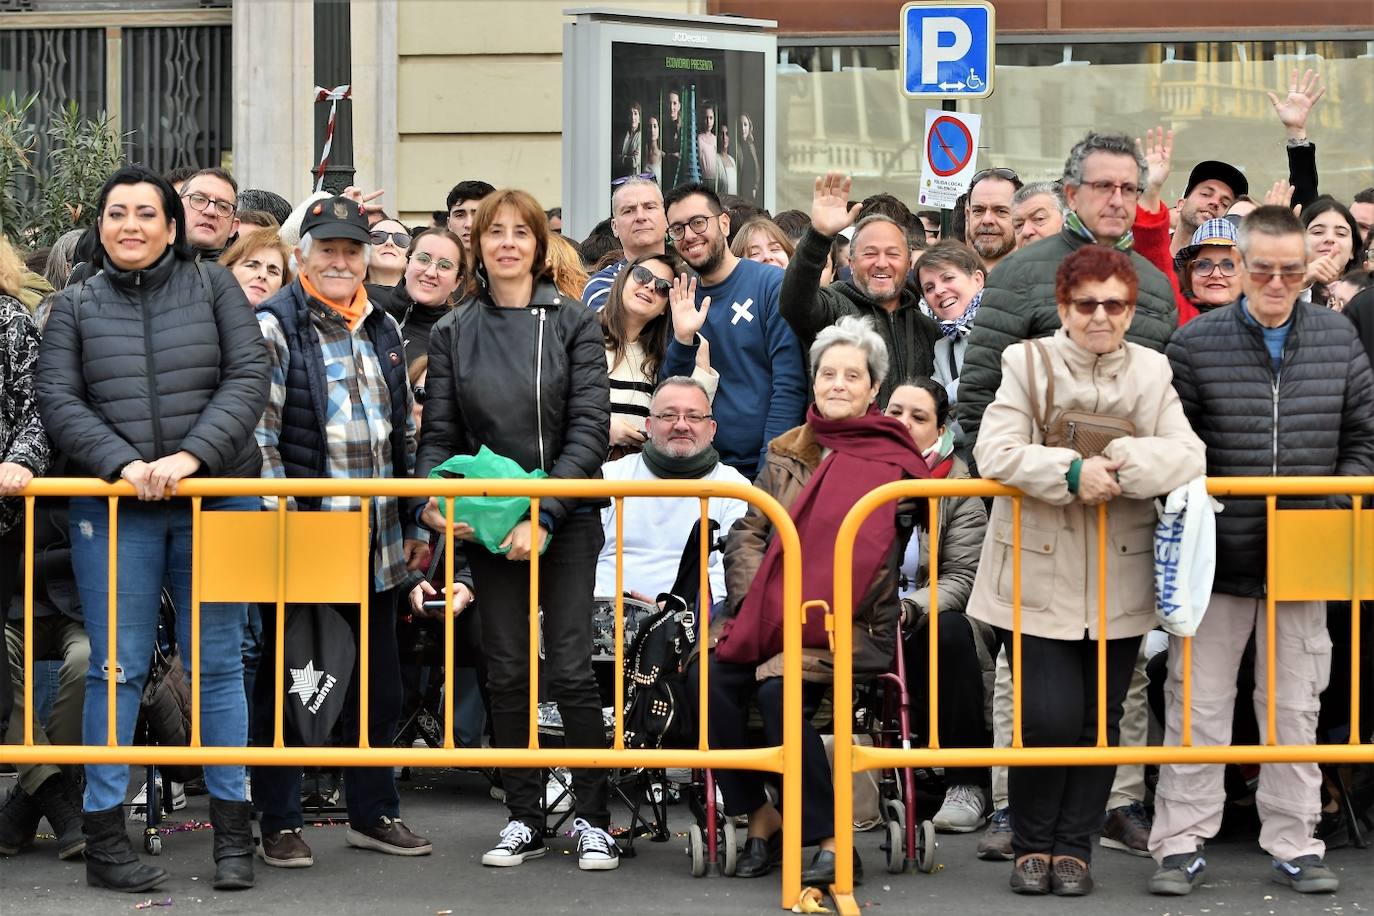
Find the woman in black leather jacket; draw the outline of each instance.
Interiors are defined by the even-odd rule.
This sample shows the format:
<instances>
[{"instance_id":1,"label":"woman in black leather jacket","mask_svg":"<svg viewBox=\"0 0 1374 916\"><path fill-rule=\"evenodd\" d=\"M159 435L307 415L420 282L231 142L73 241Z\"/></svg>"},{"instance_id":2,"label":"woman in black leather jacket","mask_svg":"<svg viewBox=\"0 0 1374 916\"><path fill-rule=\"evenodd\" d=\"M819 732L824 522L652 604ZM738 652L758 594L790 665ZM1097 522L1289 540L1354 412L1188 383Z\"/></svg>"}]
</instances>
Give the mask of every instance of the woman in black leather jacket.
<instances>
[{"instance_id":1,"label":"woman in black leather jacket","mask_svg":"<svg viewBox=\"0 0 1374 916\"><path fill-rule=\"evenodd\" d=\"M548 225L541 205L525 191L501 190L485 198L472 226L473 268L465 301L434 325L430 339L427 393L417 471L422 476L454 454L474 454L483 445L530 471L541 468L554 478L597 478L608 449L610 407L605 352L595 315L556 289L546 267ZM529 738L529 557L536 544L550 543L540 558L540 603L543 613L544 681L561 714L568 747L606 747L599 694L592 667L592 613L595 565L603 540L597 502L542 499L537 518L520 521L504 539L504 556L472 543L468 547L486 656L496 745L524 748ZM484 866L513 866L546 853L542 838L544 785L536 769L507 769L503 776L510 819L497 844L482 857ZM619 851L609 834L608 785L606 771L574 770L579 866L586 871L617 868ZM424 520L438 530L445 522L432 501ZM471 530L458 519L454 534L471 540Z\"/></svg>"}]
</instances>

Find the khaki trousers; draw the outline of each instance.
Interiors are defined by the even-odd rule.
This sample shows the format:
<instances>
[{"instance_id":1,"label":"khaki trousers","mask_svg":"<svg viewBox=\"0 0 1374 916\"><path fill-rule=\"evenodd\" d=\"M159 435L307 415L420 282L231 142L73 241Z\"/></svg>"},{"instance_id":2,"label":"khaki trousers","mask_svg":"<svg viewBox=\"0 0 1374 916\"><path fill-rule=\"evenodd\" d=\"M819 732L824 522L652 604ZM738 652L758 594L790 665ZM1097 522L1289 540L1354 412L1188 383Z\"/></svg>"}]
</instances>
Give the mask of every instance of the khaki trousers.
<instances>
[{"instance_id":1,"label":"khaki trousers","mask_svg":"<svg viewBox=\"0 0 1374 916\"><path fill-rule=\"evenodd\" d=\"M1267 638L1265 600L1213 594L1192 646L1192 741L1195 746L1230 745L1238 666L1252 629L1257 643L1253 701L1263 743L1267 732ZM1332 643L1326 628L1325 602L1278 602L1276 609L1276 740L1279 745L1314 745L1321 693L1329 681ZM1222 765L1163 765L1156 793L1156 814L1149 847L1155 858L1190 852L1217 833L1221 823L1225 796ZM1280 763L1261 766L1256 801L1262 824L1259 845L1277 859L1290 860L1307 854L1324 855L1324 844L1311 836L1319 820L1321 775L1316 763ZM1182 639L1171 638L1166 698L1167 714L1165 745L1178 745L1181 740L1182 696Z\"/></svg>"}]
</instances>

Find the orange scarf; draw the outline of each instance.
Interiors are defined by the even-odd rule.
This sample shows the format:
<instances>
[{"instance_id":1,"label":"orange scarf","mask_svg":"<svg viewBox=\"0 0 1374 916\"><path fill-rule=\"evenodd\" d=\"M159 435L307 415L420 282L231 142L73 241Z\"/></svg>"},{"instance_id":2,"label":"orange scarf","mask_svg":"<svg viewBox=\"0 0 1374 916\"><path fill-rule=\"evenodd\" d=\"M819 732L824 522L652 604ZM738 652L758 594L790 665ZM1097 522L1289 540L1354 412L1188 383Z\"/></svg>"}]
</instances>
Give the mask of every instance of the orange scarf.
<instances>
[{"instance_id":1,"label":"orange scarf","mask_svg":"<svg viewBox=\"0 0 1374 916\"><path fill-rule=\"evenodd\" d=\"M364 285L360 284L351 301L344 304L325 297L315 288L303 272L299 277L303 288L307 295L337 312L345 318L350 330L355 330L363 319L368 303L368 298Z\"/></svg>"}]
</instances>

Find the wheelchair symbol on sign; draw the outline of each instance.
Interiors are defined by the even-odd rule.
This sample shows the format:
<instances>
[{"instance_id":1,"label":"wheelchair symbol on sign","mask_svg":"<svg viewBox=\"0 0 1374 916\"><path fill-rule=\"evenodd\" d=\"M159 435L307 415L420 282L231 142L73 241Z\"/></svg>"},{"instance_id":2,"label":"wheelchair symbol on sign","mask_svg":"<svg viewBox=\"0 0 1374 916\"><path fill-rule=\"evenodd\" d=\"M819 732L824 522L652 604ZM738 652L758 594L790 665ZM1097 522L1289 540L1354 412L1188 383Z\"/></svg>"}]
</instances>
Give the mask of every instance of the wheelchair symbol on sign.
<instances>
[{"instance_id":1,"label":"wheelchair symbol on sign","mask_svg":"<svg viewBox=\"0 0 1374 916\"><path fill-rule=\"evenodd\" d=\"M974 69L970 68L968 77L965 82L967 87L972 90L977 90L982 88L984 84L983 80L979 77Z\"/></svg>"}]
</instances>

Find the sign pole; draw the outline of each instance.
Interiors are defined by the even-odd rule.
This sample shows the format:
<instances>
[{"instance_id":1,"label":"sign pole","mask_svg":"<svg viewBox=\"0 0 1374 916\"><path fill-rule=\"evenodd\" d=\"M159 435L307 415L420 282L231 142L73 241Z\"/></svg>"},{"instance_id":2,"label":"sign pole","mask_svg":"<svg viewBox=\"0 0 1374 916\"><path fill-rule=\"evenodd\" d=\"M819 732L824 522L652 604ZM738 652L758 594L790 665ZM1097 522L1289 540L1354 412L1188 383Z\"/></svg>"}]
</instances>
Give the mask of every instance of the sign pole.
<instances>
[{"instance_id":1,"label":"sign pole","mask_svg":"<svg viewBox=\"0 0 1374 916\"><path fill-rule=\"evenodd\" d=\"M953 211L943 207L941 211L940 232L940 236L942 240L948 238L952 230L953 216ZM955 99L949 98L942 99L942 110L948 112L953 112L957 111L957 104ZM962 238L957 241L964 241Z\"/></svg>"}]
</instances>

